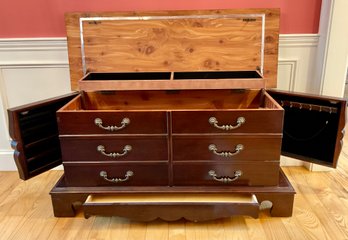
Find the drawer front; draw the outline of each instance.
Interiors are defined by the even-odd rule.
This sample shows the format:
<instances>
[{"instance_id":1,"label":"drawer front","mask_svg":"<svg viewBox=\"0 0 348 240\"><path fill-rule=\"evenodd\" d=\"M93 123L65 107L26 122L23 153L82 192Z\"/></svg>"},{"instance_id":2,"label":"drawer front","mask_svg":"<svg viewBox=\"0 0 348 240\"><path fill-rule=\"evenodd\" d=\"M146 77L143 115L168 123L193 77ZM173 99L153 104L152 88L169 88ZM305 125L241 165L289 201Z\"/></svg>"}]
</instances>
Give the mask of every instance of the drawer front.
<instances>
[{"instance_id":1,"label":"drawer front","mask_svg":"<svg viewBox=\"0 0 348 240\"><path fill-rule=\"evenodd\" d=\"M64 169L66 182L67 186L73 186L77 187L90 186L88 187L97 186L153 186L168 185L168 165L165 163L154 163L148 164L140 163L118 164L96 163L85 163L81 164L71 163L64 163Z\"/></svg>"},{"instance_id":2,"label":"drawer front","mask_svg":"<svg viewBox=\"0 0 348 240\"><path fill-rule=\"evenodd\" d=\"M144 161L153 160L168 161L168 142L166 137L144 137L113 137L109 135L101 137L60 137L63 163L65 161L113 161L117 162L122 161Z\"/></svg>"},{"instance_id":3,"label":"drawer front","mask_svg":"<svg viewBox=\"0 0 348 240\"><path fill-rule=\"evenodd\" d=\"M246 161L251 159L256 161L265 160L280 160L281 142L281 135L271 136L225 136L212 135L208 136L191 136L187 137L181 136L173 136L173 161L197 160L220 161L237 161L244 160Z\"/></svg>"},{"instance_id":4,"label":"drawer front","mask_svg":"<svg viewBox=\"0 0 348 240\"><path fill-rule=\"evenodd\" d=\"M62 111L57 113L59 132L61 135L72 134L163 134L167 133L167 112L104 112L98 111L74 112Z\"/></svg>"},{"instance_id":5,"label":"drawer front","mask_svg":"<svg viewBox=\"0 0 348 240\"><path fill-rule=\"evenodd\" d=\"M182 111L176 111L172 113L172 132L175 133L282 133L283 117L283 110L270 110L261 109L259 110L254 110L208 111L192 111L188 112Z\"/></svg>"},{"instance_id":6,"label":"drawer front","mask_svg":"<svg viewBox=\"0 0 348 240\"><path fill-rule=\"evenodd\" d=\"M175 163L173 166L173 184L177 186L233 186L237 185L244 186L274 186L278 184L279 170L279 162L275 161L276 162L257 162L235 163L222 163L210 164L194 162L188 163Z\"/></svg>"}]
</instances>

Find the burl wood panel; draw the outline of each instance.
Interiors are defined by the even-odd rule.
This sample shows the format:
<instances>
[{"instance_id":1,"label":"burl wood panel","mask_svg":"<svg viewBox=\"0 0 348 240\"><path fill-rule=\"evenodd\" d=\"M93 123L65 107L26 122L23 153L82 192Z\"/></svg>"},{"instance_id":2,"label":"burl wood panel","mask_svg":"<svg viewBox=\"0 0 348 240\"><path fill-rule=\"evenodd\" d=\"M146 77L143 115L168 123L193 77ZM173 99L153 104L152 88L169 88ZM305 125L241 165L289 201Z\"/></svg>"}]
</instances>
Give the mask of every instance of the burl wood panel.
<instances>
[{"instance_id":1,"label":"burl wood panel","mask_svg":"<svg viewBox=\"0 0 348 240\"><path fill-rule=\"evenodd\" d=\"M157 12L121 12L99 13L72 13L66 14L66 21L72 89L77 89L77 82L83 75L80 32L80 17L117 17L111 20L97 19L82 21L84 49L86 68L87 72L95 71L102 72L168 71L199 71L242 70L259 70L264 64L264 76L267 81L266 87L272 87L276 86L279 22L279 9L231 9L229 10L177 11ZM261 59L262 37L263 18L265 19L264 40L264 60Z\"/></svg>"}]
</instances>

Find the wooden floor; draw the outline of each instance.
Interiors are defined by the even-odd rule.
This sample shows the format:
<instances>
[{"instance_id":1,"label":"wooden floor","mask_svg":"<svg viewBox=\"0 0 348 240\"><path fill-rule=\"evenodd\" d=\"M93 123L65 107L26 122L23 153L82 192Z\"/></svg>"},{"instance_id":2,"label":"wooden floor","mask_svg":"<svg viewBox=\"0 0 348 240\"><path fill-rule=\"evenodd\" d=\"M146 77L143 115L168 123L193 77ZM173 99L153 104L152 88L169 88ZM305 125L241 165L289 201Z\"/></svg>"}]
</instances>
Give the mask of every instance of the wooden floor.
<instances>
[{"instance_id":1,"label":"wooden floor","mask_svg":"<svg viewBox=\"0 0 348 240\"><path fill-rule=\"evenodd\" d=\"M156 240L190 240L201 239L214 240L221 239L228 240L243 239L274 239L279 240L293 239L297 240L306 239L331 239L335 240L348 239L348 142L341 155L338 169L330 172L310 172L301 167L287 167L283 169L296 190L293 218L270 218L267 212L261 212L259 220L248 217L233 217L228 219L199 223L188 222L184 221L170 222L157 221L149 223L139 223L116 217L92 217L86 220L80 212L76 218L54 218L52 210L49 192L62 173L61 171L51 171L26 182L19 180L16 172L0 172L0 239L79 239L83 239Z\"/></svg>"}]
</instances>

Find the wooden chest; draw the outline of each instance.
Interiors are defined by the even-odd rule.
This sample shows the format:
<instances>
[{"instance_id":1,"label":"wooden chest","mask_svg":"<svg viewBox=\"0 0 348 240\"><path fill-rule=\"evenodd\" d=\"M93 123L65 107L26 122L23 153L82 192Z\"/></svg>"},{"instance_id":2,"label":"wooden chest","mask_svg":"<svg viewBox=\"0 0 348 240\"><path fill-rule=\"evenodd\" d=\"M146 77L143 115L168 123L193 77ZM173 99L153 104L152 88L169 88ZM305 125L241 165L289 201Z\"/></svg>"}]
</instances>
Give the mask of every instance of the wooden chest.
<instances>
[{"instance_id":1,"label":"wooden chest","mask_svg":"<svg viewBox=\"0 0 348 240\"><path fill-rule=\"evenodd\" d=\"M191 220L205 220L238 215L249 215L257 218L260 202L267 200L273 203L271 216L291 216L295 192L280 168L279 162L281 154L329 166L336 167L342 143L346 104L345 100L270 90L277 84L278 33L279 11L275 9L245 9L237 10L175 11L171 12L70 13L66 15L72 90L80 90L71 94L25 106L9 109L10 134L13 139L14 156L21 178L27 179L63 163L64 175L52 190L51 194L55 217L74 216L77 205L82 205L86 217L97 214L122 216L138 220L152 220L158 218L173 220L184 218Z\"/></svg>"}]
</instances>

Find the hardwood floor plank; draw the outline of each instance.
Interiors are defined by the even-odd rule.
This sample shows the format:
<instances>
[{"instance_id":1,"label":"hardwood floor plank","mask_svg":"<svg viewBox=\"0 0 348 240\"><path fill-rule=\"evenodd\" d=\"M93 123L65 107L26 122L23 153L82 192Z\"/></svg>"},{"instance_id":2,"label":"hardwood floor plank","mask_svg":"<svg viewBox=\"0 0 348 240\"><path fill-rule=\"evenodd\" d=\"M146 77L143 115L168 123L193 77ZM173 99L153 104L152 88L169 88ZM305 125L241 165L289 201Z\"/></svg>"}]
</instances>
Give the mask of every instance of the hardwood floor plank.
<instances>
[{"instance_id":1,"label":"hardwood floor plank","mask_svg":"<svg viewBox=\"0 0 348 240\"><path fill-rule=\"evenodd\" d=\"M94 221L88 236L87 239L91 240L106 239L107 234L110 228L110 223L111 217L105 217L99 216L101 217L96 217Z\"/></svg>"},{"instance_id":2,"label":"hardwood floor plank","mask_svg":"<svg viewBox=\"0 0 348 240\"><path fill-rule=\"evenodd\" d=\"M8 191L9 192L17 186L21 180L19 179L18 174L19 173L12 171L13 172L8 171L10 172L0 172L0 182L3 183L7 183L5 184L0 184L0 202L2 203L7 196ZM1 211L1 207L0 209Z\"/></svg>"},{"instance_id":3,"label":"hardwood floor plank","mask_svg":"<svg viewBox=\"0 0 348 240\"><path fill-rule=\"evenodd\" d=\"M136 222L131 221L130 228L130 229L128 233L127 240L145 240L146 236L146 231L147 225L146 223Z\"/></svg>"},{"instance_id":4,"label":"hardwood floor plank","mask_svg":"<svg viewBox=\"0 0 348 240\"><path fill-rule=\"evenodd\" d=\"M16 223L12 232L7 235L3 234L2 237L9 239L23 239L23 236L27 237L30 236L34 239L45 233L48 237L51 228L52 229L56 221L53 217L52 209L50 199L46 197L48 193L46 189L50 189L55 184L55 180L59 177L61 173L55 172L50 172L43 175L42 178L47 177L48 181L39 181L39 179L20 183L18 188L16 187L4 201L4 205L0 208L6 206L7 211L2 211L3 215L1 219L0 229L1 233L5 229L13 227L12 221L9 221L8 218L18 217L16 219ZM51 216L52 221L46 220Z\"/></svg>"},{"instance_id":5,"label":"hardwood floor plank","mask_svg":"<svg viewBox=\"0 0 348 240\"><path fill-rule=\"evenodd\" d=\"M234 239L239 240L250 239L248 235L247 226L245 221L245 217L239 216L233 216L235 217L231 217L228 221L226 221L224 225L225 229L226 239Z\"/></svg>"},{"instance_id":6,"label":"hardwood floor plank","mask_svg":"<svg viewBox=\"0 0 348 240\"><path fill-rule=\"evenodd\" d=\"M226 239L226 237L225 222L229 220L227 219L218 219L220 220L210 221L207 227L208 229L208 235L210 240L213 240Z\"/></svg>"},{"instance_id":7,"label":"hardwood floor plank","mask_svg":"<svg viewBox=\"0 0 348 240\"><path fill-rule=\"evenodd\" d=\"M331 180L327 182L330 183L337 188L334 188L339 192L335 192L335 194L341 193L344 195L348 194L348 156L344 155L340 157L340 162L339 160L338 168L330 172L329 171L328 178Z\"/></svg>"},{"instance_id":8,"label":"hardwood floor plank","mask_svg":"<svg viewBox=\"0 0 348 240\"><path fill-rule=\"evenodd\" d=\"M186 240L185 229L185 220L178 220L180 221L175 221L168 224L168 239L171 240Z\"/></svg>"},{"instance_id":9,"label":"hardwood floor plank","mask_svg":"<svg viewBox=\"0 0 348 240\"><path fill-rule=\"evenodd\" d=\"M348 240L348 208L342 208L342 206L348 206L348 192L343 190L342 186L340 182L334 181L335 183L327 181L328 176L332 175L332 173L328 173L324 175L322 174L318 180L314 182L309 182L312 186L316 186L313 188L325 209L326 209L332 218L337 227L341 230L342 235ZM313 180L314 178L310 179Z\"/></svg>"},{"instance_id":10,"label":"hardwood floor plank","mask_svg":"<svg viewBox=\"0 0 348 240\"><path fill-rule=\"evenodd\" d=\"M250 218L245 218L245 223L247 228L246 230L248 233L249 239L267 239L267 238L266 234L262 226L260 219L269 217L269 214L267 215L261 213L259 219L255 219L248 217ZM268 209L267 211L269 211ZM231 227L230 225L229 227Z\"/></svg>"},{"instance_id":11,"label":"hardwood floor plank","mask_svg":"<svg viewBox=\"0 0 348 240\"><path fill-rule=\"evenodd\" d=\"M345 234L342 229L338 228L332 216L322 203L319 197L315 191L316 186L311 185L311 179L319 177L327 173L315 173L305 172L302 168L291 168L290 173L294 181L294 186L297 190L298 193L295 199L296 204L295 207L295 213L293 217L296 217L300 219L302 227L301 229L305 232L307 236L312 236L313 238L330 239L339 239ZM316 179L316 184L320 184L319 183L318 179Z\"/></svg>"},{"instance_id":12,"label":"hardwood floor plank","mask_svg":"<svg viewBox=\"0 0 348 240\"><path fill-rule=\"evenodd\" d=\"M291 218L282 218L281 220L286 229L287 232L291 240L292 239L310 239L303 230L301 224L302 224L298 219L297 217L293 217Z\"/></svg>"},{"instance_id":13,"label":"hardwood floor plank","mask_svg":"<svg viewBox=\"0 0 348 240\"><path fill-rule=\"evenodd\" d=\"M160 220L155 220L155 221L148 223L146 229L146 240L153 240L155 239L168 240L168 233L169 235L168 228L168 223L164 221Z\"/></svg>"},{"instance_id":14,"label":"hardwood floor plank","mask_svg":"<svg viewBox=\"0 0 348 240\"><path fill-rule=\"evenodd\" d=\"M65 239L69 240L80 239L87 239L95 220L94 216L86 220L82 215L74 218L59 218L54 228L50 234L48 238L48 240L58 240Z\"/></svg>"},{"instance_id":15,"label":"hardwood floor plank","mask_svg":"<svg viewBox=\"0 0 348 240\"><path fill-rule=\"evenodd\" d=\"M261 218L260 220L267 237L267 239L277 240L279 239L286 240L291 239L291 237L288 232L286 228L286 227L281 220L281 218Z\"/></svg>"},{"instance_id":16,"label":"hardwood floor plank","mask_svg":"<svg viewBox=\"0 0 348 240\"><path fill-rule=\"evenodd\" d=\"M112 217L110 222L108 235L107 235L106 239L127 239L129 233L130 227L130 220L124 218L116 217Z\"/></svg>"},{"instance_id":17,"label":"hardwood floor plank","mask_svg":"<svg viewBox=\"0 0 348 240\"><path fill-rule=\"evenodd\" d=\"M193 240L209 240L207 222L191 222L187 221L186 224L186 239Z\"/></svg>"},{"instance_id":18,"label":"hardwood floor plank","mask_svg":"<svg viewBox=\"0 0 348 240\"><path fill-rule=\"evenodd\" d=\"M41 240L47 239L51 233L57 222L57 220L53 218L47 219L42 218L38 219L33 218L29 217L21 226L14 231L8 239L18 240L27 239L43 239ZM19 222L20 222L24 219L20 219Z\"/></svg>"}]
</instances>

